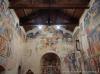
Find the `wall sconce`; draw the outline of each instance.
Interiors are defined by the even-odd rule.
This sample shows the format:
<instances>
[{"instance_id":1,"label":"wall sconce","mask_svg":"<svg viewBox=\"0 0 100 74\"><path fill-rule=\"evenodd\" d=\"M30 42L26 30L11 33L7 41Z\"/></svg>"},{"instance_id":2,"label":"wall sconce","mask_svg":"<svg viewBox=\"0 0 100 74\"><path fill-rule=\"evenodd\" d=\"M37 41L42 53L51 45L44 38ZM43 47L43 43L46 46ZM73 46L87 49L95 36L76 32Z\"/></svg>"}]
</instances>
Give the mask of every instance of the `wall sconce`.
<instances>
[{"instance_id":1,"label":"wall sconce","mask_svg":"<svg viewBox=\"0 0 100 74\"><path fill-rule=\"evenodd\" d=\"M61 25L56 25L56 29L58 30L61 29Z\"/></svg>"},{"instance_id":2,"label":"wall sconce","mask_svg":"<svg viewBox=\"0 0 100 74\"><path fill-rule=\"evenodd\" d=\"M39 25L37 26L40 31L43 27L43 25Z\"/></svg>"}]
</instances>

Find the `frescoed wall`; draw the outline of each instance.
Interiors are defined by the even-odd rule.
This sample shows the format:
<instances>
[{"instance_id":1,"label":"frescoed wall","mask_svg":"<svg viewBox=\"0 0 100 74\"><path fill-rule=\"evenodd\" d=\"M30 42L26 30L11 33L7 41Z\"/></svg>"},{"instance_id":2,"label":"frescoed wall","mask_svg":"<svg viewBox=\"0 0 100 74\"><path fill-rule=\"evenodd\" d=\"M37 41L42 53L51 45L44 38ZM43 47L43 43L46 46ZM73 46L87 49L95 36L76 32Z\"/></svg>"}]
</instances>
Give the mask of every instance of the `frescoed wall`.
<instances>
[{"instance_id":1,"label":"frescoed wall","mask_svg":"<svg viewBox=\"0 0 100 74\"><path fill-rule=\"evenodd\" d=\"M85 11L81 19L80 20L80 27L82 28L81 31L81 40L83 40L82 42L84 42L84 37L83 39L84 35L86 40L85 42L88 41L87 44L87 47L85 47L82 49L88 52L87 54L88 58L87 60L86 60L89 66L93 66L88 68L91 72L91 70L94 71L98 71L100 68L98 65L99 65L100 61L98 61L100 53L100 19L99 21L100 17L100 0L91 0L90 4L90 8ZM82 45L83 47L86 43L83 43Z\"/></svg>"},{"instance_id":2,"label":"frescoed wall","mask_svg":"<svg viewBox=\"0 0 100 74\"><path fill-rule=\"evenodd\" d=\"M14 10L8 8L9 2L8 4L7 0L0 0L0 65L4 67L5 69L5 74L17 74L20 66L21 70L20 68L20 73L24 74L31 69L32 72L34 72L34 74L40 74L41 72L41 59L43 55L47 53L51 53L56 54L59 58L60 59L61 73L64 74L68 73L69 74L69 71L85 71L83 70L90 71L99 71L100 69L99 65L100 63L100 56L99 58L100 52L100 10L100 0L96 0L91 4L89 9L85 11L81 19L80 20L80 24L78 29L72 36L72 32L69 32L64 29L64 28L60 30L55 29L55 27L53 26L43 26L45 27L41 30L40 31L37 27L30 31L26 33L25 32L23 28L24 27L19 26L19 20L14 11ZM79 42L81 48L77 49L75 44L75 40L76 40L78 39L80 43ZM83 74L85 74L84 72ZM25 35L26 34L28 35Z\"/></svg>"},{"instance_id":3,"label":"frescoed wall","mask_svg":"<svg viewBox=\"0 0 100 74\"><path fill-rule=\"evenodd\" d=\"M25 40L23 36L24 36L24 32L22 30L19 25L19 20L14 11L15 10L9 9L8 8L9 3L8 0L0 0L0 65L4 67L5 68L5 72L3 73L8 74L16 74L18 69L17 69L21 61L22 52L24 44L24 40Z\"/></svg>"},{"instance_id":4,"label":"frescoed wall","mask_svg":"<svg viewBox=\"0 0 100 74\"><path fill-rule=\"evenodd\" d=\"M100 46L99 48L100 44L99 46L100 42L100 39L99 38L100 34L99 36L100 30L99 32L100 26L100 20L99 22L100 16L99 14L100 10L100 1L99 0L95 0L93 4L90 8L91 9L87 10L87 12L84 17L84 28L88 37L89 42L89 46L91 49L91 55L92 53L95 54L98 52L100 52L99 50Z\"/></svg>"},{"instance_id":5,"label":"frescoed wall","mask_svg":"<svg viewBox=\"0 0 100 74\"><path fill-rule=\"evenodd\" d=\"M68 62L66 62L67 60L66 56L69 54L67 53L73 51L74 47L73 48L72 35L66 32L65 34L62 30L57 30L53 27L55 26L43 26L45 27L41 30L37 30L37 32L34 32L34 30L27 33L27 41L26 46L27 50L26 48L24 52L25 53L23 59L23 74L25 74L28 69L30 69L36 74L40 74L41 72L41 64L40 66L41 62L40 61L43 55L47 53L53 53L59 56L61 63L61 71L62 73L67 72L69 72L68 66ZM38 29L37 27L36 29ZM24 62L25 61L27 62ZM36 64L33 64L34 63Z\"/></svg>"}]
</instances>

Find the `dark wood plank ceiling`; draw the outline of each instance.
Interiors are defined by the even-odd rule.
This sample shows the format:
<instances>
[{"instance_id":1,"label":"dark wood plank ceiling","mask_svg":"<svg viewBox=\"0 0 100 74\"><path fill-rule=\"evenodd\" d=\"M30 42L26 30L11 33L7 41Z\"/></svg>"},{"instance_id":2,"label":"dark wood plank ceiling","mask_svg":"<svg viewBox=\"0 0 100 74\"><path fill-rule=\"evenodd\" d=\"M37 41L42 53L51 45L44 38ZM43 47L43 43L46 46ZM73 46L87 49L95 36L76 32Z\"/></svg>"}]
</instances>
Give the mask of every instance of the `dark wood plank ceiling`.
<instances>
[{"instance_id":1,"label":"dark wood plank ceiling","mask_svg":"<svg viewBox=\"0 0 100 74\"><path fill-rule=\"evenodd\" d=\"M24 25L25 30L27 31L33 28L33 25L43 24L48 25L52 25L57 24L66 25L66 29L71 30L69 31L73 31L76 25L78 25L79 20L81 16L85 9L89 8L88 7L89 0L8 0L10 1L10 5L9 8L11 8L15 9L15 11L18 16L20 20L20 23L23 27Z\"/></svg>"}]
</instances>

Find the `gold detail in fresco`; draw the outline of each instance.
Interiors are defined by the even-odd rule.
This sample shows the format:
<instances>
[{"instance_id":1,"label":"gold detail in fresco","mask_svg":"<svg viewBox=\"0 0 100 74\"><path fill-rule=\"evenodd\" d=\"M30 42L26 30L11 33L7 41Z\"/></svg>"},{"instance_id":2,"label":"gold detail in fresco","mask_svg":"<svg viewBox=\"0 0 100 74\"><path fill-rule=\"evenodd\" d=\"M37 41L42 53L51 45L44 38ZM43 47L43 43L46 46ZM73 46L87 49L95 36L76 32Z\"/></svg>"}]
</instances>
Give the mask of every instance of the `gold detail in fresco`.
<instances>
[{"instance_id":1,"label":"gold detail in fresco","mask_svg":"<svg viewBox=\"0 0 100 74\"><path fill-rule=\"evenodd\" d=\"M7 41L4 37L0 36L0 55L3 54L4 50L5 52L5 47L4 49L6 42L7 44Z\"/></svg>"},{"instance_id":2,"label":"gold detail in fresco","mask_svg":"<svg viewBox=\"0 0 100 74\"><path fill-rule=\"evenodd\" d=\"M0 37L0 56L7 57L5 56L10 56L10 48L11 50L9 43L10 45L11 39L11 31L7 29L5 29L3 35L1 32Z\"/></svg>"}]
</instances>

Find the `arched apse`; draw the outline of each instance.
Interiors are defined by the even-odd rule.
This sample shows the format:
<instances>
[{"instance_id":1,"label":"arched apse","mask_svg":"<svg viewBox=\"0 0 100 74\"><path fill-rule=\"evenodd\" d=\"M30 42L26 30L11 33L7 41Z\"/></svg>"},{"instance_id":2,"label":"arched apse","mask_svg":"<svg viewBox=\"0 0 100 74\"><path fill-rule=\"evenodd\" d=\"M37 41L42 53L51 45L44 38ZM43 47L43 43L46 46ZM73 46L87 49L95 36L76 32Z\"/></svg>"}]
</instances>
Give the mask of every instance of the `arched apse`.
<instances>
[{"instance_id":1,"label":"arched apse","mask_svg":"<svg viewBox=\"0 0 100 74\"><path fill-rule=\"evenodd\" d=\"M61 68L61 62L59 56L57 54L53 53L49 52L51 53L47 53L43 55L40 62L41 64L41 74L61 74L61 70L60 72Z\"/></svg>"}]
</instances>

